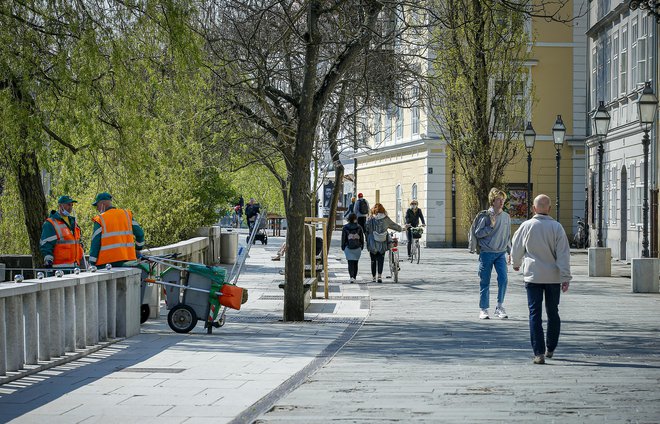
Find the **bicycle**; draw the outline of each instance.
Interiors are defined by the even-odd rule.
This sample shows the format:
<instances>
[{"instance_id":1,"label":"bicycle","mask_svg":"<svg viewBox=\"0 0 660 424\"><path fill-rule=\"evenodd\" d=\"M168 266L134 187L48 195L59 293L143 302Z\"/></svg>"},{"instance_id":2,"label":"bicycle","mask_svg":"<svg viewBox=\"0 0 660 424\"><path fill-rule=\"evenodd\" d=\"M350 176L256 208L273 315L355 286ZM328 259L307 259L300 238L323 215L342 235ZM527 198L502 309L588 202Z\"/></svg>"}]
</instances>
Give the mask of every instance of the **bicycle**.
<instances>
[{"instance_id":1,"label":"bicycle","mask_svg":"<svg viewBox=\"0 0 660 424\"><path fill-rule=\"evenodd\" d=\"M411 253L409 257L409 262L419 264L420 260L421 252L421 248L419 240L421 239L423 232L423 227L412 227L411 230L413 240L411 248Z\"/></svg>"},{"instance_id":2,"label":"bicycle","mask_svg":"<svg viewBox=\"0 0 660 424\"><path fill-rule=\"evenodd\" d=\"M389 250L388 259L390 271L390 276L396 284L398 282L399 262L398 239L394 232L390 233Z\"/></svg>"},{"instance_id":3,"label":"bicycle","mask_svg":"<svg viewBox=\"0 0 660 424\"><path fill-rule=\"evenodd\" d=\"M576 216L577 220L577 231L574 237L574 244L576 248L580 249L589 247L589 229L586 223L578 216Z\"/></svg>"}]
</instances>

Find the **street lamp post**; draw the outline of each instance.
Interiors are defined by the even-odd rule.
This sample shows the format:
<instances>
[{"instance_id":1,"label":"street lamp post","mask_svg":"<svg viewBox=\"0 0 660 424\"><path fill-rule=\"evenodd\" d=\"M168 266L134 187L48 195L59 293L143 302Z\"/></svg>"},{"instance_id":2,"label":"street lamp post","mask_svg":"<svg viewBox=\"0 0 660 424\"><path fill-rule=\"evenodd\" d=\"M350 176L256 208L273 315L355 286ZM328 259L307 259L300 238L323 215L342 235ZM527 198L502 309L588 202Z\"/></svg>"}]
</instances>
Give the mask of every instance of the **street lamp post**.
<instances>
[{"instance_id":1,"label":"street lamp post","mask_svg":"<svg viewBox=\"0 0 660 424\"><path fill-rule=\"evenodd\" d=\"M644 193L643 206L643 222L642 257L646 258L650 257L649 253L648 226L648 174L649 146L650 142L649 133L655 118L658 101L649 82L647 82L638 101L638 108L640 123L644 131L644 135L642 140L644 159L644 180L643 189Z\"/></svg>"},{"instance_id":2,"label":"street lamp post","mask_svg":"<svg viewBox=\"0 0 660 424\"><path fill-rule=\"evenodd\" d=\"M597 247L603 247L602 234L602 203L603 165L603 157L604 153L603 140L609 130L610 116L602 101L601 100L599 106L593 116L594 128L595 135L599 137L598 151L598 220L597 243Z\"/></svg>"},{"instance_id":3,"label":"street lamp post","mask_svg":"<svg viewBox=\"0 0 660 424\"><path fill-rule=\"evenodd\" d=\"M559 223L560 217L560 170L561 150L563 147L566 132L566 128L562 120L561 115L557 115L557 119L552 129L554 144L556 151L556 218Z\"/></svg>"},{"instance_id":4,"label":"street lamp post","mask_svg":"<svg viewBox=\"0 0 660 424\"><path fill-rule=\"evenodd\" d=\"M533 150L535 142L536 137L536 133L532 126L531 122L528 120L527 126L524 132L524 136L525 148L527 152L527 161L528 165L527 176L527 219L531 218L531 165L532 159L531 154Z\"/></svg>"}]
</instances>

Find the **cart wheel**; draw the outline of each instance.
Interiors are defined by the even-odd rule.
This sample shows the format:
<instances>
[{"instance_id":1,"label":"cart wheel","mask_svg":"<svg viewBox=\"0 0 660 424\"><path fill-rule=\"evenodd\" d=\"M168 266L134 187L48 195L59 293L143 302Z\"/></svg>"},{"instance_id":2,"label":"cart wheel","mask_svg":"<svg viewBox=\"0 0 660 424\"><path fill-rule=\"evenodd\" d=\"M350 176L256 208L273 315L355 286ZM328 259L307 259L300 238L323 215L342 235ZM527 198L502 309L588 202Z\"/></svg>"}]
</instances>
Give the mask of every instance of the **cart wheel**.
<instances>
[{"instance_id":1,"label":"cart wheel","mask_svg":"<svg viewBox=\"0 0 660 424\"><path fill-rule=\"evenodd\" d=\"M141 305L140 314L140 323L142 324L147 321L150 315L150 308L149 304L143 304Z\"/></svg>"},{"instance_id":2,"label":"cart wheel","mask_svg":"<svg viewBox=\"0 0 660 424\"><path fill-rule=\"evenodd\" d=\"M178 333L188 333L197 325L197 317L193 308L184 304L178 304L171 309L168 315L168 324L172 330Z\"/></svg>"},{"instance_id":3,"label":"cart wheel","mask_svg":"<svg viewBox=\"0 0 660 424\"><path fill-rule=\"evenodd\" d=\"M226 316L222 316L220 320L218 322L218 327L221 327L225 325Z\"/></svg>"}]
</instances>

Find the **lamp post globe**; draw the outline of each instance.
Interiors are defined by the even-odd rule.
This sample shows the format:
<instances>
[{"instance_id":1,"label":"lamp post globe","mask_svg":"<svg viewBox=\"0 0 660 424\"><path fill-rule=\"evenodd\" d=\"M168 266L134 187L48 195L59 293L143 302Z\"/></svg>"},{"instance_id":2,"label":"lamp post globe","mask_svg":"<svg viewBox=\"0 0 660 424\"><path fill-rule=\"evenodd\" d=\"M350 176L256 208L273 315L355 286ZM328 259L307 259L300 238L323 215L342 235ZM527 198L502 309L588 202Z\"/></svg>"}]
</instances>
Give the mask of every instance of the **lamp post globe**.
<instances>
[{"instance_id":1,"label":"lamp post globe","mask_svg":"<svg viewBox=\"0 0 660 424\"><path fill-rule=\"evenodd\" d=\"M642 141L644 160L644 173L643 190L644 194L643 201L643 227L642 250L642 257L646 258L650 257L648 233L648 214L649 210L648 197L648 176L649 146L650 142L649 133L656 116L656 112L658 104L658 100L651 87L650 82L646 82L645 86L638 101L638 108L640 123L643 129L644 133Z\"/></svg>"},{"instance_id":2,"label":"lamp post globe","mask_svg":"<svg viewBox=\"0 0 660 424\"><path fill-rule=\"evenodd\" d=\"M554 145L556 152L556 218L559 223L560 217L560 169L561 151L562 150L566 132L566 128L563 122L561 115L557 115L557 118L553 126L552 130Z\"/></svg>"},{"instance_id":3,"label":"lamp post globe","mask_svg":"<svg viewBox=\"0 0 660 424\"><path fill-rule=\"evenodd\" d=\"M535 142L536 137L536 133L531 123L528 120L527 126L524 132L523 137L524 135L525 148L527 152L527 158L528 168L527 172L528 176L527 183L527 219L531 218L531 165L532 159L531 154L533 150Z\"/></svg>"}]
</instances>

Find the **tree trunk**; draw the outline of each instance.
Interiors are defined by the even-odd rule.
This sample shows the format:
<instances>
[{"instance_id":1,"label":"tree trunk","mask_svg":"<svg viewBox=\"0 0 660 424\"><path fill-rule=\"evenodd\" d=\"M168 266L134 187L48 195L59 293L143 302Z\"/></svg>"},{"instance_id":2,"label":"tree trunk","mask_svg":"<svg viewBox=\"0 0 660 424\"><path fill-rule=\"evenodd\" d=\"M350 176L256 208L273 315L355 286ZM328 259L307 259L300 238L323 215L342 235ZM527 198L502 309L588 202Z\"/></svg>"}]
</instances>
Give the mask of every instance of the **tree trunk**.
<instances>
[{"instance_id":1,"label":"tree trunk","mask_svg":"<svg viewBox=\"0 0 660 424\"><path fill-rule=\"evenodd\" d=\"M287 253L285 257L285 284L283 321L304 321L304 301L303 292L304 270L304 254L303 247L305 210L302 206L308 199L308 191L310 174L309 167L305 166L291 182L289 196L290 201L286 208L287 224Z\"/></svg>"},{"instance_id":2,"label":"tree trunk","mask_svg":"<svg viewBox=\"0 0 660 424\"><path fill-rule=\"evenodd\" d=\"M323 253L327 255L330 247L330 243L332 239L332 235L335 227L335 223L337 218L337 208L339 196L341 189L343 181L344 171L344 166L340 163L335 163L335 183L333 189L330 206L330 210L328 220L329 220L328 225L326 231L327 246L327 251Z\"/></svg>"},{"instance_id":3,"label":"tree trunk","mask_svg":"<svg viewBox=\"0 0 660 424\"><path fill-rule=\"evenodd\" d=\"M17 176L19 193L24 213L26 227L28 234L33 262L34 268L43 266L43 258L39 249L42 225L47 216L47 208L44 191L36 155L33 151L32 153L23 153L18 161Z\"/></svg>"}]
</instances>

